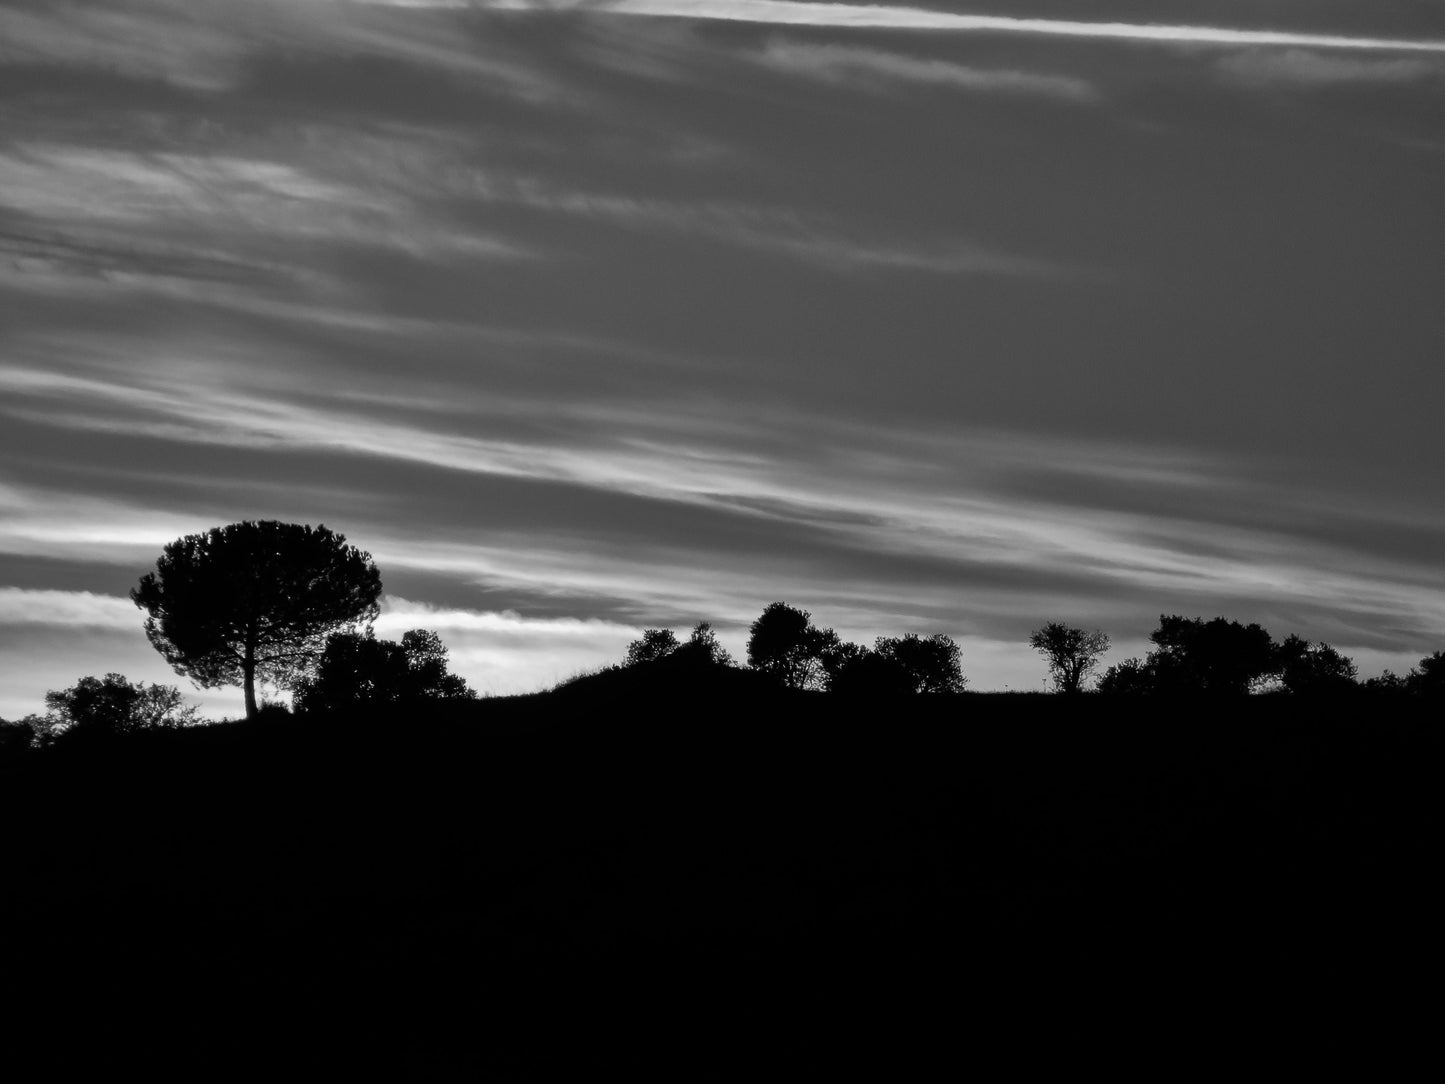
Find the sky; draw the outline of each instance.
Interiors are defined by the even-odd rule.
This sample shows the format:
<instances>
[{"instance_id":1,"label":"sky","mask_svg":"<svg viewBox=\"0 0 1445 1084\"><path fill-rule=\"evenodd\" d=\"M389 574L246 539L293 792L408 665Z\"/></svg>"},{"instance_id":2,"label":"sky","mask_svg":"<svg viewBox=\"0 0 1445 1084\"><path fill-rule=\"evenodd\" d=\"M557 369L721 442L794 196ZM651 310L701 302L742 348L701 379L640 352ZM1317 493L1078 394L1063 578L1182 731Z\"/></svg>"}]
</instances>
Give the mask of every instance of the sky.
<instances>
[{"instance_id":1,"label":"sky","mask_svg":"<svg viewBox=\"0 0 1445 1084\"><path fill-rule=\"evenodd\" d=\"M712 621L737 655L763 606L784 599L850 638L941 632L957 639L973 689L1039 689L1045 674L1027 633L1050 619L1101 628L1115 639L1109 661L1142 652L1160 613L1223 616L1334 643L1371 676L1445 646L1445 0L1007 0L886 6L776 0L104 0L0 0L0 717L42 710L44 693L105 672L177 684L214 717L241 713L239 689L195 690L149 646L127 593L175 537L246 519L323 523L375 557L387 592L378 634L434 628L451 648L453 668L484 693L526 692L617 659L642 629Z\"/></svg>"}]
</instances>

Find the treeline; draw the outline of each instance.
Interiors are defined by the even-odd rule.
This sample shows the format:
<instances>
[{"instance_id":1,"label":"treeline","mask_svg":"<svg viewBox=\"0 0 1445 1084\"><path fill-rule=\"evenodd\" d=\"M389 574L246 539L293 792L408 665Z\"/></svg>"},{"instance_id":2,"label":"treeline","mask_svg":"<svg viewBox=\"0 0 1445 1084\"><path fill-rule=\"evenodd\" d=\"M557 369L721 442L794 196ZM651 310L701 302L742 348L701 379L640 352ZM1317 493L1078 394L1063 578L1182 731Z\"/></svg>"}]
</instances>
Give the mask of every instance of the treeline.
<instances>
[{"instance_id":1,"label":"treeline","mask_svg":"<svg viewBox=\"0 0 1445 1084\"><path fill-rule=\"evenodd\" d=\"M750 626L745 665L781 687L797 690L891 694L957 693L967 688L958 645L946 635L879 637L870 648L843 640L832 628L818 628L809 612L775 601ZM682 642L671 629L649 629L629 646L619 669L698 667L733 667L737 664L718 641L711 624L703 621Z\"/></svg>"},{"instance_id":2,"label":"treeline","mask_svg":"<svg viewBox=\"0 0 1445 1084\"><path fill-rule=\"evenodd\" d=\"M1230 696L1274 693L1321 696L1363 692L1420 696L1445 694L1445 651L1429 655L1404 676L1389 672L1361 683L1356 663L1329 644L1291 635L1278 642L1260 624L1245 625L1219 616L1210 620L1165 614L1149 638L1154 647L1144 658L1130 658L1097 673L1112 641L1105 633L1051 621L1032 632L1028 642L1042 657L1054 691L1063 694ZM967 686L958 645L948 635L879 637L871 648L845 641L832 629L816 626L809 612L775 601L750 625L746 665L790 689L872 695L961 693ZM736 665L717 642L711 625L703 622L682 642L671 629L649 629L629 646L621 669L654 665L664 660L723 666Z\"/></svg>"},{"instance_id":3,"label":"treeline","mask_svg":"<svg viewBox=\"0 0 1445 1084\"><path fill-rule=\"evenodd\" d=\"M248 720L290 712L256 696L262 682L291 692L296 714L336 713L374 705L412 705L477 697L465 680L448 669L447 649L436 632L415 628L396 642L377 638L370 627L379 612L381 577L372 559L326 528L264 521L239 523L176 540L131 593L151 642L176 671L203 687L242 686ZM1434 652L1403 676L1388 672L1360 683L1356 663L1330 645L1292 635L1278 642L1261 625L1162 614L1148 653L1098 671L1111 642L1105 633L1051 621L1032 632L1028 644L1041 655L1054 689L1060 694L1231 696L1273 692L1316 697L1363 693L1396 697L1445 696L1445 653ZM743 667L780 688L867 697L960 694L967 688L959 646L946 634L879 636L871 646L848 642L800 608L774 601L751 623ZM46 713L0 724L0 752L70 737L194 726L198 716L174 686L131 682L112 672L45 695ZM610 671L627 671L639 679L740 668L705 621L683 641L670 628L647 629Z\"/></svg>"},{"instance_id":4,"label":"treeline","mask_svg":"<svg viewBox=\"0 0 1445 1084\"><path fill-rule=\"evenodd\" d=\"M441 700L476 700L477 694L462 677L448 671L448 650L434 630L417 629L405 632L399 642L378 638L371 630L338 632L328 635L323 649L291 685L292 708L262 700L255 719L278 718L295 714L322 714L383 705L413 707ZM0 752L52 744L61 739L74 740L204 725L195 707L186 705L179 689L165 684L132 683L116 672L100 678L86 676L69 688L46 693L46 713L9 722L0 718Z\"/></svg>"},{"instance_id":5,"label":"treeline","mask_svg":"<svg viewBox=\"0 0 1445 1084\"><path fill-rule=\"evenodd\" d=\"M1345 694L1361 690L1396 695L1438 695L1445 691L1445 652L1434 652L1403 676L1389 671L1360 683L1356 664L1329 644L1292 635L1278 643L1258 624L1244 625L1221 617L1210 620L1161 615L1159 626L1149 636L1155 647L1142 659L1133 657L1109 668L1098 681L1099 692L1114 694L1215 694L1238 695L1253 692L1279 692L1317 696Z\"/></svg>"}]
</instances>

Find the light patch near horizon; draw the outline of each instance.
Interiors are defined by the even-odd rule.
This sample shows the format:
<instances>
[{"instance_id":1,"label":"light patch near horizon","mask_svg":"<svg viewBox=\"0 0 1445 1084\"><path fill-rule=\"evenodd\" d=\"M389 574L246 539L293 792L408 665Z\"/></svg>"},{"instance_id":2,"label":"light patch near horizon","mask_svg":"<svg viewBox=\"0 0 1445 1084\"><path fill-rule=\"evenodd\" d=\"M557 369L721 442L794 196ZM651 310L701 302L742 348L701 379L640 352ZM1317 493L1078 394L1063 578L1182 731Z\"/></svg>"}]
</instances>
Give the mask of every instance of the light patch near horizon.
<instances>
[{"instance_id":1,"label":"light patch near horizon","mask_svg":"<svg viewBox=\"0 0 1445 1084\"><path fill-rule=\"evenodd\" d=\"M83 676L123 671L129 680L174 685L210 719L236 718L243 710L239 688L200 689L174 672L152 651L141 630L142 616L129 598L86 592L0 588L0 659L25 667L28 680L0 690L0 718L13 719L43 712L43 692L69 687ZM440 633L449 649L449 668L467 679L480 695L511 695L541 691L571 677L618 661L642 629L599 620L529 619L511 611L493 612L448 609L387 595L374 628L379 637L398 640L405 631L423 627ZM49 657L46 649L57 643L73 643L80 647L64 660ZM287 702L288 693L267 687L266 697Z\"/></svg>"}]
</instances>

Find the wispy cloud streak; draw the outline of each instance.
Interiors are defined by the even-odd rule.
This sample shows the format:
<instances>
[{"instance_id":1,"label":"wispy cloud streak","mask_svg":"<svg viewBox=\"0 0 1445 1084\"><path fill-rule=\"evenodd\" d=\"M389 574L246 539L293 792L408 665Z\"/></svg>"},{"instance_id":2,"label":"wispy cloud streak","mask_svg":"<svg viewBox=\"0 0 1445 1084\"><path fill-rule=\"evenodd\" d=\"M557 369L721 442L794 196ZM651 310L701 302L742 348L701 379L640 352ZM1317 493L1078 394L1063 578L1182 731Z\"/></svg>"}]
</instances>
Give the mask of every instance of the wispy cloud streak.
<instances>
[{"instance_id":1,"label":"wispy cloud streak","mask_svg":"<svg viewBox=\"0 0 1445 1084\"><path fill-rule=\"evenodd\" d=\"M1291 48L1284 50L1246 50L1226 56L1219 61L1219 70L1226 79L1247 86L1288 86L1304 88L1371 84L1384 85L1409 83L1432 78L1445 80L1445 63L1419 57L1364 57L1324 53L1306 49Z\"/></svg>"},{"instance_id":2,"label":"wispy cloud streak","mask_svg":"<svg viewBox=\"0 0 1445 1084\"><path fill-rule=\"evenodd\" d=\"M83 591L67 591L43 589L31 590L0 586L0 626L17 625L37 625L121 630L130 631L137 626L137 609L129 599Z\"/></svg>"},{"instance_id":3,"label":"wispy cloud streak","mask_svg":"<svg viewBox=\"0 0 1445 1084\"><path fill-rule=\"evenodd\" d=\"M1445 40L1395 39L1190 25L1165 25L963 14L899 6L881 6L802 2L798 0L577 0L573 3L538 3L533 0L491 0L485 5L495 10L529 11L575 10L603 14L730 21L781 25L865 29L888 29L1020 34L1166 44L1239 46L1256 45L1335 49L1445 53ZM406 6L467 7L466 0L404 0Z\"/></svg>"},{"instance_id":4,"label":"wispy cloud streak","mask_svg":"<svg viewBox=\"0 0 1445 1084\"><path fill-rule=\"evenodd\" d=\"M861 80L889 85L910 84L972 92L1032 95L1077 102L1092 102L1099 96L1088 82L1076 78L1025 71L981 68L938 59L910 56L878 49L772 40L760 56L766 66L834 83L854 83Z\"/></svg>"},{"instance_id":5,"label":"wispy cloud streak","mask_svg":"<svg viewBox=\"0 0 1445 1084\"><path fill-rule=\"evenodd\" d=\"M638 418L632 441L594 440L569 448L447 435L373 416L274 402L222 386L181 396L139 385L0 370L17 401L15 416L82 431L131 431L137 421L103 417L96 408L123 404L142 412L144 433L184 448L213 444L298 451L316 447L355 458L362 477L380 474L364 464L388 460L434 471L428 488L479 496L492 491L488 479L507 480L506 493L534 493L533 501L605 501L651 519L650 542L611 550L594 532L583 568L569 536L549 515L493 508L487 543L443 543L439 549L400 536L373 548L393 565L456 574L464 570L525 593L564 590L635 598L642 605L728 609L752 605L727 587L765 555L779 578L818 594L836 595L844 575L855 576L853 607L875 613L910 597L927 599L944 583L972 587L973 620L992 628L1030 590L1063 590L1099 600L1118 592L1166 597L1251 598L1298 609L1329 601L1344 610L1378 607L1430 621L1445 615L1409 581L1393 584L1351 570L1351 560L1322 546L1303 554L1298 539L1260 525L1205 528L1206 506L1259 496L1221 465L1205 461L1138 465L1138 458L1065 442L1027 448L1011 437L949 438L922 444L895 433L812 435L827 452L816 465L790 455L729 456L730 441L758 448L778 419L759 416L751 433L680 437ZM1079 493L1143 484L1196 491L1199 517L1153 515L1147 495L1136 506L1109 509L1012 494L1009 479L988 466L1032 463L1061 475ZM0 531L0 548L31 554L51 551L80 526L50 527L43 510L16 499L13 531ZM717 582L700 595L683 538L721 564ZM434 532L462 538L475 526L473 514L428 510ZM375 494L396 515L412 499L399 490ZM1214 553L1192 546L1206 529L1219 540ZM807 559L778 564L790 547L808 553ZM669 596L664 584L685 579L693 586ZM919 468L932 463L952 484ZM523 537L531 553L518 556Z\"/></svg>"},{"instance_id":6,"label":"wispy cloud streak","mask_svg":"<svg viewBox=\"0 0 1445 1084\"><path fill-rule=\"evenodd\" d=\"M277 49L317 57L381 57L406 61L461 76L482 79L526 100L554 99L559 88L501 50L458 31L449 18L418 19L417 14L388 8L454 8L468 5L371 3L348 0L115 0L55 0L30 9L0 8L0 66L29 67L46 65L99 70L134 78L157 80L194 91L219 92L234 89L244 78L246 61Z\"/></svg>"}]
</instances>

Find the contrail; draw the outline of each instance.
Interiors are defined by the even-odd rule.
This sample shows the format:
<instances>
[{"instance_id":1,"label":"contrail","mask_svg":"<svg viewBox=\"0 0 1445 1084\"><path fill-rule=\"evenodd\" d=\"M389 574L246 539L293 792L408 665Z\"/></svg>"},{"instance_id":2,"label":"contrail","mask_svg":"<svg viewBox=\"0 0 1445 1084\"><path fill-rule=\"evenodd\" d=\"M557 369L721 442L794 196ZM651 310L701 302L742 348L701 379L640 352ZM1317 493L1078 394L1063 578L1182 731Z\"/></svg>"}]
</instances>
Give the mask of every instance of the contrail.
<instances>
[{"instance_id":1,"label":"contrail","mask_svg":"<svg viewBox=\"0 0 1445 1084\"><path fill-rule=\"evenodd\" d=\"M1175 44L1239 46L1274 46L1371 51L1445 53L1445 40L1395 39L1202 26L1098 22L949 13L909 7L822 3L801 0L509 0L366 0L366 2L421 7L469 7L516 11L579 11L630 16L684 18L817 27L907 29L961 32L1006 33Z\"/></svg>"}]
</instances>

